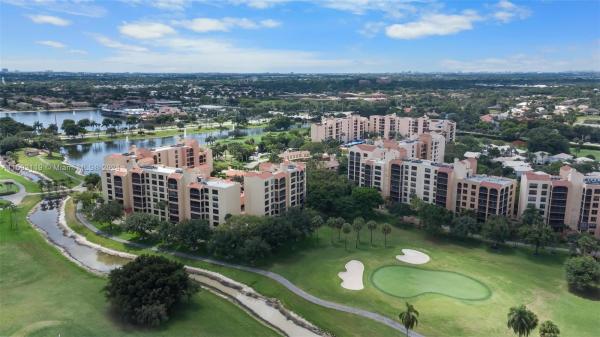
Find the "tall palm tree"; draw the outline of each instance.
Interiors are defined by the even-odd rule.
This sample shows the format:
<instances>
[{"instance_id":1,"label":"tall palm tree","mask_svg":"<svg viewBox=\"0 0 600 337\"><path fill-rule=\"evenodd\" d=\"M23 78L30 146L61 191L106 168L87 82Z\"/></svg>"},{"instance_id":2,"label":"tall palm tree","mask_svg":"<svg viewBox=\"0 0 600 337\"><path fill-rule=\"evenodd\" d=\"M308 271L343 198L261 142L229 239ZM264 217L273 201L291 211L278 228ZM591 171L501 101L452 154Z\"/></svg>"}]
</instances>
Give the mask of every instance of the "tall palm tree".
<instances>
[{"instance_id":1,"label":"tall palm tree","mask_svg":"<svg viewBox=\"0 0 600 337\"><path fill-rule=\"evenodd\" d=\"M348 223L344 223L342 227L342 232L343 230L345 240L344 241L345 245L345 249L347 249L347 236L352 230L352 226Z\"/></svg>"},{"instance_id":2,"label":"tall palm tree","mask_svg":"<svg viewBox=\"0 0 600 337\"><path fill-rule=\"evenodd\" d=\"M326 222L327 228L328 226L331 230L330 240L332 245L333 245L333 238L335 229L337 228L336 224L337 224L336 218L332 217L329 217Z\"/></svg>"},{"instance_id":3,"label":"tall palm tree","mask_svg":"<svg viewBox=\"0 0 600 337\"><path fill-rule=\"evenodd\" d=\"M369 229L370 233L370 243L372 247L373 231L376 230L378 225L376 221L372 220L371 220L367 222L367 228Z\"/></svg>"},{"instance_id":4,"label":"tall palm tree","mask_svg":"<svg viewBox=\"0 0 600 337\"><path fill-rule=\"evenodd\" d=\"M415 327L418 323L419 312L414 308L414 306L407 302L406 303L406 310L402 312L399 314L399 318L406 330L406 335L409 336L409 331Z\"/></svg>"},{"instance_id":5,"label":"tall palm tree","mask_svg":"<svg viewBox=\"0 0 600 337\"><path fill-rule=\"evenodd\" d=\"M507 327L513 330L514 333L520 337L525 336L529 336L530 332L535 329L538 323L538 319L536 315L531 311L527 309L525 305L521 305L517 307L511 307L509 310L507 322Z\"/></svg>"},{"instance_id":6,"label":"tall palm tree","mask_svg":"<svg viewBox=\"0 0 600 337\"><path fill-rule=\"evenodd\" d=\"M167 212L168 203L164 200L160 200L155 204L155 208L157 208L165 211L165 220L168 219L168 210Z\"/></svg>"},{"instance_id":7,"label":"tall palm tree","mask_svg":"<svg viewBox=\"0 0 600 337\"><path fill-rule=\"evenodd\" d=\"M15 229L18 228L18 221L17 223L14 219L14 215L16 212L18 208L17 207L14 203L10 202L9 203L7 207L9 212L10 226L11 230L12 229L14 224Z\"/></svg>"},{"instance_id":8,"label":"tall palm tree","mask_svg":"<svg viewBox=\"0 0 600 337\"><path fill-rule=\"evenodd\" d=\"M384 235L384 248L387 248L387 235L391 233L392 229L390 225L388 223L384 223L382 227L382 232Z\"/></svg>"},{"instance_id":9,"label":"tall palm tree","mask_svg":"<svg viewBox=\"0 0 600 337\"><path fill-rule=\"evenodd\" d=\"M317 215L311 219L311 225L313 230L315 231L317 239L318 241L318 231L320 227L324 224L324 222L321 216Z\"/></svg>"},{"instance_id":10,"label":"tall palm tree","mask_svg":"<svg viewBox=\"0 0 600 337\"><path fill-rule=\"evenodd\" d=\"M364 226L365 222L363 218L362 217L358 217L356 218L355 218L352 225L353 229L356 233L356 237L355 248L358 248L358 245L360 241L360 232Z\"/></svg>"}]
</instances>

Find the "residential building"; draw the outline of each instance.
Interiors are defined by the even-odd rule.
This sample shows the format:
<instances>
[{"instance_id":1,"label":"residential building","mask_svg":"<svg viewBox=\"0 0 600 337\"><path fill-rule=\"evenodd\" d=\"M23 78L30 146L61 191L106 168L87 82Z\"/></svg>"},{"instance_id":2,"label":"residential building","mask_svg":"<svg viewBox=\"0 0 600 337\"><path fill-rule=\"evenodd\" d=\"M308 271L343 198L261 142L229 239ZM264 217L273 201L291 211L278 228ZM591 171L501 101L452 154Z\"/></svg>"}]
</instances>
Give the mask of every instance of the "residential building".
<instances>
[{"instance_id":1,"label":"residential building","mask_svg":"<svg viewBox=\"0 0 600 337\"><path fill-rule=\"evenodd\" d=\"M254 215L277 215L281 214L291 207L304 207L306 200L306 182L305 165L301 163L287 162L283 162L279 164L267 163L261 163L258 172L246 172L243 177L244 198L244 208L245 214Z\"/></svg>"},{"instance_id":2,"label":"residential building","mask_svg":"<svg viewBox=\"0 0 600 337\"><path fill-rule=\"evenodd\" d=\"M321 142L328 139L334 139L346 143L351 141L365 138L366 132L368 131L369 119L358 115L351 114L346 117L338 118L335 117L323 118L321 122L311 124L311 140L314 142Z\"/></svg>"},{"instance_id":3,"label":"residential building","mask_svg":"<svg viewBox=\"0 0 600 337\"><path fill-rule=\"evenodd\" d=\"M374 115L369 117L369 132L376 133L381 137L388 139L396 138L396 136L409 137L426 133L438 133L445 137L447 143L455 141L456 132L456 123L452 121L448 120L431 119L426 116L417 118L405 117L400 117L395 114L385 115Z\"/></svg>"},{"instance_id":4,"label":"residential building","mask_svg":"<svg viewBox=\"0 0 600 337\"><path fill-rule=\"evenodd\" d=\"M367 132L376 134L385 139L394 139L400 136L406 138L428 133L436 133L442 135L445 139L446 143L455 141L456 131L456 123L452 121L448 120L431 119L427 116L418 118L404 117L400 117L395 114L385 115L386 116L375 115L368 118L357 115L351 115L341 118L323 118L320 123L313 123L311 126L311 140L314 142L320 142L326 139L335 139L344 142L348 142L365 138Z\"/></svg>"},{"instance_id":5,"label":"residential building","mask_svg":"<svg viewBox=\"0 0 600 337\"><path fill-rule=\"evenodd\" d=\"M113 154L106 157L101 175L103 197L108 201L114 200L122 204L126 212L141 212L153 214L163 219L175 222L190 219L203 219L208 221L210 225L215 226L225 222L227 214L277 215L292 207L302 207L306 200L306 181L304 164L285 161L281 164L261 163L258 171L254 172L240 171L238 175L243 176L243 185L233 179L229 180L210 177L212 169L212 158L210 150L199 147L198 143L192 140L185 140L175 145L156 149L139 149L133 146L130 152L122 154Z\"/></svg>"},{"instance_id":6,"label":"residential building","mask_svg":"<svg viewBox=\"0 0 600 337\"><path fill-rule=\"evenodd\" d=\"M520 217L529 205L538 209L545 222L556 230L561 230L564 226L576 231L588 232L600 238L600 174L586 176L566 164L561 168L558 176L554 176L541 172L528 172L521 177L518 213Z\"/></svg>"}]
</instances>

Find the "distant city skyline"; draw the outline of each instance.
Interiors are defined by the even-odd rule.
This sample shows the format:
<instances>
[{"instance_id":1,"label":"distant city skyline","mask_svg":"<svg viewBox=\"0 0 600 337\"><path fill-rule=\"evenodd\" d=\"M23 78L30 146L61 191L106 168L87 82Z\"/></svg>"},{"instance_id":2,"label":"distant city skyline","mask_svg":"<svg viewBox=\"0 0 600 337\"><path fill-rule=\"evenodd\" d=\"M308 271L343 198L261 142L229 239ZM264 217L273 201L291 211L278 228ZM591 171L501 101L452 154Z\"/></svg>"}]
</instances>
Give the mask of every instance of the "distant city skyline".
<instances>
[{"instance_id":1,"label":"distant city skyline","mask_svg":"<svg viewBox=\"0 0 600 337\"><path fill-rule=\"evenodd\" d=\"M153 1L137 0L105 1L51 0L43 1L0 0L0 68L24 71L149 72L235 72L250 73L271 72L324 73L391 72L534 72L600 71L600 1L480 1L341 0L299 1L277 0L229 0L215 1L161 0Z\"/></svg>"}]
</instances>

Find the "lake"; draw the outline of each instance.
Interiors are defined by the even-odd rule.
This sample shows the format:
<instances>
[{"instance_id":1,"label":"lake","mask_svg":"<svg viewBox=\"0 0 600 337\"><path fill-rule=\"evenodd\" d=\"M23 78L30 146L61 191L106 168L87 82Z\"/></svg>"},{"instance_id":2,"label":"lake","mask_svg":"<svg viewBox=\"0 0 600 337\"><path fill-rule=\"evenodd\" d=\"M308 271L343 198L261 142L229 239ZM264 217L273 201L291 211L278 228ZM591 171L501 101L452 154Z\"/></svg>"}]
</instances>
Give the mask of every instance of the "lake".
<instances>
[{"instance_id":1,"label":"lake","mask_svg":"<svg viewBox=\"0 0 600 337\"><path fill-rule=\"evenodd\" d=\"M101 123L105 117L101 115L100 110L91 110L83 111L79 111L47 111L25 112L0 112L0 117L10 117L16 121L27 125L32 126L34 122L38 121L42 123L43 127L47 127L51 124L57 124L59 129L65 119L71 119L77 122L82 119L87 119Z\"/></svg>"}]
</instances>

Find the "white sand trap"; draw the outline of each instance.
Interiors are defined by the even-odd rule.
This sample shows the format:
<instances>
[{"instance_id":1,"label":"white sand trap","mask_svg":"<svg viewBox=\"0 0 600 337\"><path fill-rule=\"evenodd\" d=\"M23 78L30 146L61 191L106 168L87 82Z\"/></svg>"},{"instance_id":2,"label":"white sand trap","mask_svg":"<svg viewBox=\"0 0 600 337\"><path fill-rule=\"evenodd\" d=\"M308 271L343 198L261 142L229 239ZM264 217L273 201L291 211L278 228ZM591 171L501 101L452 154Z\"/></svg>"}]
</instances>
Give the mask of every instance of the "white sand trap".
<instances>
[{"instance_id":1,"label":"white sand trap","mask_svg":"<svg viewBox=\"0 0 600 337\"><path fill-rule=\"evenodd\" d=\"M355 260L351 260L345 265L346 271L344 272L339 272L338 275L343 281L341 284L342 287L349 290L361 290L364 288L363 283L363 278L364 266L362 262Z\"/></svg>"},{"instance_id":2,"label":"white sand trap","mask_svg":"<svg viewBox=\"0 0 600 337\"><path fill-rule=\"evenodd\" d=\"M397 255L396 258L400 261L412 264L424 264L430 261L430 257L426 254L416 250L408 249L402 249L402 251L403 255Z\"/></svg>"}]
</instances>

